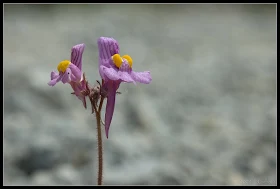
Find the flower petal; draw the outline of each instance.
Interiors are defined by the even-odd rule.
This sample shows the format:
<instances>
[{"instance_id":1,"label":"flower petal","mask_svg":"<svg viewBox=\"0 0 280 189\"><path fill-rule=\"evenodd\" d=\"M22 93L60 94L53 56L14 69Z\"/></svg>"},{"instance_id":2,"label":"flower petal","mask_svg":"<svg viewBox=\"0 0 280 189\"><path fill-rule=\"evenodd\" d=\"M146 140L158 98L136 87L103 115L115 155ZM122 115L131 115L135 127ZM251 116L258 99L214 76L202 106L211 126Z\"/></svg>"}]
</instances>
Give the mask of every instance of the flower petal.
<instances>
[{"instance_id":1,"label":"flower petal","mask_svg":"<svg viewBox=\"0 0 280 189\"><path fill-rule=\"evenodd\" d=\"M102 73L101 76L105 81L107 79L102 77L106 76L108 79L112 80L116 80L120 79L117 71L113 68L108 68L104 66L100 66L100 72Z\"/></svg>"},{"instance_id":2,"label":"flower petal","mask_svg":"<svg viewBox=\"0 0 280 189\"><path fill-rule=\"evenodd\" d=\"M72 73L70 68L65 69L67 70L62 74L62 76L61 80L64 84L70 82L71 80L71 75Z\"/></svg>"},{"instance_id":3,"label":"flower petal","mask_svg":"<svg viewBox=\"0 0 280 189\"><path fill-rule=\"evenodd\" d=\"M99 57L101 59L109 59L115 54L119 54L119 47L118 43L115 39L106 37L100 37L98 40ZM101 61L100 63L102 63Z\"/></svg>"},{"instance_id":4,"label":"flower petal","mask_svg":"<svg viewBox=\"0 0 280 189\"><path fill-rule=\"evenodd\" d=\"M119 71L118 74L120 79L124 81L124 82L131 83L132 82L136 84L136 83L129 73L125 71Z\"/></svg>"},{"instance_id":5,"label":"flower petal","mask_svg":"<svg viewBox=\"0 0 280 189\"><path fill-rule=\"evenodd\" d=\"M71 86L74 91L75 95L82 101L85 108L86 109L87 109L86 100L85 96L81 94L81 91L86 89L84 83L85 83L84 79L81 83L73 82L74 81L69 82Z\"/></svg>"},{"instance_id":6,"label":"flower petal","mask_svg":"<svg viewBox=\"0 0 280 189\"><path fill-rule=\"evenodd\" d=\"M53 86L61 80L62 76L57 73L53 71L51 73L51 81L48 82L49 87L50 86Z\"/></svg>"},{"instance_id":7,"label":"flower petal","mask_svg":"<svg viewBox=\"0 0 280 189\"><path fill-rule=\"evenodd\" d=\"M60 76L59 75L57 72L53 71L51 73L51 80L56 79Z\"/></svg>"},{"instance_id":8,"label":"flower petal","mask_svg":"<svg viewBox=\"0 0 280 189\"><path fill-rule=\"evenodd\" d=\"M108 139L109 130L113 115L114 111L115 103L116 92L118 87L118 84L116 82L110 81L108 83L108 92L106 108L105 117L105 128L106 136Z\"/></svg>"},{"instance_id":9,"label":"flower petal","mask_svg":"<svg viewBox=\"0 0 280 189\"><path fill-rule=\"evenodd\" d=\"M71 63L72 63L78 67L80 71L81 69L82 71L82 56L84 51L85 45L86 44L79 44L74 46L73 46L71 50Z\"/></svg>"},{"instance_id":10,"label":"flower petal","mask_svg":"<svg viewBox=\"0 0 280 189\"><path fill-rule=\"evenodd\" d=\"M147 84L149 84L150 83L152 79L149 71L140 72L136 72L132 71L131 74L130 74L133 79L134 80L140 83Z\"/></svg>"},{"instance_id":11,"label":"flower petal","mask_svg":"<svg viewBox=\"0 0 280 189\"><path fill-rule=\"evenodd\" d=\"M71 73L71 80L77 82L79 82L81 80L82 74L81 70L75 65L71 63L70 64L68 68L71 70L72 75Z\"/></svg>"}]
</instances>

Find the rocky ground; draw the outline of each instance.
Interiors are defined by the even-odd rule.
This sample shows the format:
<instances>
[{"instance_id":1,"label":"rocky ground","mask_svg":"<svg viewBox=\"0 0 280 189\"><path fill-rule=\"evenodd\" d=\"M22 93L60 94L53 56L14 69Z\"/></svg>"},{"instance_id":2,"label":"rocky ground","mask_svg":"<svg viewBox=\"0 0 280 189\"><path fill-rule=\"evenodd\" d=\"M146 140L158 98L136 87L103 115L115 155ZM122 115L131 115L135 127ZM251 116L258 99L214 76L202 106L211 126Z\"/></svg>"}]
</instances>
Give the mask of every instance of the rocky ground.
<instances>
[{"instance_id":1,"label":"rocky ground","mask_svg":"<svg viewBox=\"0 0 280 189\"><path fill-rule=\"evenodd\" d=\"M129 54L134 60L133 68L137 71L150 70L153 78L152 84L146 85L122 84L120 88L122 94L117 96L115 112L110 130L109 140L104 137L104 185L276 185L276 14L275 5L38 5L4 5L4 181L4 185L96 185L97 167L96 140L96 124L90 110L85 110L79 100L72 96L70 86L61 84L51 87L47 86L51 71L56 69L57 64L64 59L69 59L71 47L79 43L87 43L83 58L83 68L90 82L100 78L97 67L98 63L97 40L100 36L113 37L119 41L122 54Z\"/></svg>"}]
</instances>

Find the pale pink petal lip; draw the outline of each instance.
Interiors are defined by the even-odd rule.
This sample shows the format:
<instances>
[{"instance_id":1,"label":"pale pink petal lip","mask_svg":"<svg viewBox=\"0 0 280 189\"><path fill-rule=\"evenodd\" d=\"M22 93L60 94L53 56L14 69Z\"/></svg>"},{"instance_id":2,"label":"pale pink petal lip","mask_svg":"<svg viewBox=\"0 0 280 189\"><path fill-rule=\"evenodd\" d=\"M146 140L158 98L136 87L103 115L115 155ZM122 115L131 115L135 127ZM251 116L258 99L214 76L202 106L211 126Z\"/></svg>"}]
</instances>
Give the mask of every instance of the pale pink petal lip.
<instances>
[{"instance_id":1,"label":"pale pink petal lip","mask_svg":"<svg viewBox=\"0 0 280 189\"><path fill-rule=\"evenodd\" d=\"M65 83L63 84L70 82L71 80L71 75L72 73L70 68L67 68L65 72L63 73L61 81L63 82L61 83Z\"/></svg>"},{"instance_id":2,"label":"pale pink petal lip","mask_svg":"<svg viewBox=\"0 0 280 189\"><path fill-rule=\"evenodd\" d=\"M51 73L51 80L56 79L60 76L59 75L57 72L53 71Z\"/></svg>"},{"instance_id":3,"label":"pale pink petal lip","mask_svg":"<svg viewBox=\"0 0 280 189\"><path fill-rule=\"evenodd\" d=\"M136 82L134 80L129 73L124 71L119 71L118 74L119 78L123 81L129 83L133 82L134 83Z\"/></svg>"},{"instance_id":4,"label":"pale pink petal lip","mask_svg":"<svg viewBox=\"0 0 280 189\"><path fill-rule=\"evenodd\" d=\"M57 73L53 71L51 73L51 81L48 82L48 85L51 86L55 86L56 84L57 83L61 80L62 76L63 75L60 75Z\"/></svg>"},{"instance_id":5,"label":"pale pink petal lip","mask_svg":"<svg viewBox=\"0 0 280 189\"><path fill-rule=\"evenodd\" d=\"M134 81L145 84L149 84L152 80L151 76L149 71L140 72L136 72L132 71L131 74L130 74Z\"/></svg>"},{"instance_id":6,"label":"pale pink petal lip","mask_svg":"<svg viewBox=\"0 0 280 189\"><path fill-rule=\"evenodd\" d=\"M108 68L104 66L100 66L100 68L103 74L107 76L110 80L119 80L120 78L117 71L113 68Z\"/></svg>"}]
</instances>

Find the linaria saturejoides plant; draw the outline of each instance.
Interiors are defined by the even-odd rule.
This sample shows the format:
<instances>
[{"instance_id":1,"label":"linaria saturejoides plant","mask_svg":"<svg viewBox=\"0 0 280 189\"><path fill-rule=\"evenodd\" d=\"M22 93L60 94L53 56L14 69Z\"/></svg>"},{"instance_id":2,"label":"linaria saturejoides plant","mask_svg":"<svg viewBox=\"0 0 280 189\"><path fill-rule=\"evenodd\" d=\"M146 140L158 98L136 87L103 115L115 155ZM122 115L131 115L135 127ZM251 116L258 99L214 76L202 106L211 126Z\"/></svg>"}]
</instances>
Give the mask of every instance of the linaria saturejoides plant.
<instances>
[{"instance_id":1,"label":"linaria saturejoides plant","mask_svg":"<svg viewBox=\"0 0 280 189\"><path fill-rule=\"evenodd\" d=\"M128 55L120 56L119 44L115 39L106 37L101 37L97 40L99 55L99 73L101 77L101 83L97 80L98 85L91 87L85 77L85 73L82 73L82 56L85 48L85 44L79 44L72 47L70 60L65 60L59 63L57 67L58 72L52 71L50 75L51 79L48 83L49 86L54 86L60 81L64 84L70 84L74 92L71 93L81 100L85 109L87 108L86 97L88 97L91 103L92 108L92 112L96 116L97 126L98 154L98 173L97 184L102 186L103 172L103 157L101 129L101 124L105 125L105 134L108 139L109 131L115 107L115 102L117 91L121 83L135 83L137 82L145 84L149 84L152 79L149 71L139 72L134 72L132 69L133 59ZM101 112L104 99L107 99L105 115L105 123L102 121Z\"/></svg>"}]
</instances>

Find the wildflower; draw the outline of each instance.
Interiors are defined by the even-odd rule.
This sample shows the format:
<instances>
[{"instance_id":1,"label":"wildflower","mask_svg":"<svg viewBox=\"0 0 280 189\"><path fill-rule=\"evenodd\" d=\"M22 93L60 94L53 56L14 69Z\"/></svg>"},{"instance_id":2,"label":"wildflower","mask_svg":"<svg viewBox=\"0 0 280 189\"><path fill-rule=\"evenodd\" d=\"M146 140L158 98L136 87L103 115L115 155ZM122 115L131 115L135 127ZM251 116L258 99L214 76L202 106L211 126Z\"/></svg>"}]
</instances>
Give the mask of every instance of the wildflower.
<instances>
[{"instance_id":1,"label":"wildflower","mask_svg":"<svg viewBox=\"0 0 280 189\"><path fill-rule=\"evenodd\" d=\"M135 84L137 82L145 84L149 84L152 79L149 71L140 72L136 72L132 71L132 66L133 62L132 58L128 55L124 55L121 57L119 53L119 47L118 43L115 39L111 38L103 37L98 38L99 60L99 72L104 83L102 85L102 91L105 91L107 99L106 109L105 116L105 128L106 136L108 139L109 128L112 120L115 104L115 99L117 90L122 82L131 83L133 82Z\"/></svg>"},{"instance_id":2,"label":"wildflower","mask_svg":"<svg viewBox=\"0 0 280 189\"><path fill-rule=\"evenodd\" d=\"M85 44L79 44L74 46L73 46L71 50L71 61L67 60L64 60L59 63L57 67L58 73L54 71L52 71L50 75L51 79L48 83L49 86L53 86L57 83L61 81L64 84L69 83L74 91L72 94L74 94L82 101L85 108L87 108L86 103L85 95L82 94L82 91L88 90L87 81L85 80L85 76L86 75L82 74L82 57L85 46Z\"/></svg>"}]
</instances>

